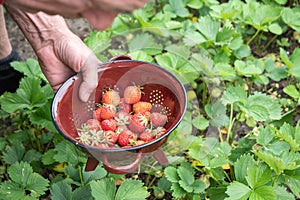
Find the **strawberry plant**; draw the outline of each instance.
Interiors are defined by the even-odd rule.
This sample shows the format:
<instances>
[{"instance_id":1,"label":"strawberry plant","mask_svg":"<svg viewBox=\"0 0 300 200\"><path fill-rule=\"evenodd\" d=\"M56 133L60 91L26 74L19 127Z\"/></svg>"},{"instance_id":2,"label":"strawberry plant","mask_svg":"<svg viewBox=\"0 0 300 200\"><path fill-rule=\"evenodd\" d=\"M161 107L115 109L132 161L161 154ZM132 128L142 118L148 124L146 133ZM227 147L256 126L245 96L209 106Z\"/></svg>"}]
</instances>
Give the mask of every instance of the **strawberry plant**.
<instances>
[{"instance_id":1,"label":"strawberry plant","mask_svg":"<svg viewBox=\"0 0 300 200\"><path fill-rule=\"evenodd\" d=\"M108 173L100 162L94 171L85 172L88 155L59 135L51 120L50 107L54 93L42 73L36 60L30 58L24 62L15 62L11 65L25 75L15 93L5 93L0 98L1 111L0 154L0 199L182 199L196 199L225 200L242 199L258 200L300 199L300 155L299 103L300 95L299 76L300 50L299 46L300 18L299 2L282 0L268 1L248 0L244 1L238 0L217 1L213 0L157 0L148 3L145 7L130 13L118 14L111 27L104 31L93 31L83 40L103 63L116 55L125 54L134 59L154 63L171 72L182 82L187 92L187 111L181 122L168 138L167 142L162 148L168 159L167 163L160 163L152 156L152 152L143 159L137 171L131 174L119 175ZM141 101L144 88L133 85L126 91L119 91L108 88L103 91L101 102L97 102L92 119L83 124L78 130L78 140L85 144L105 148L112 147L125 148L129 146L144 144L163 135L166 131L164 126L170 119L163 113L154 111L153 103Z\"/></svg>"}]
</instances>

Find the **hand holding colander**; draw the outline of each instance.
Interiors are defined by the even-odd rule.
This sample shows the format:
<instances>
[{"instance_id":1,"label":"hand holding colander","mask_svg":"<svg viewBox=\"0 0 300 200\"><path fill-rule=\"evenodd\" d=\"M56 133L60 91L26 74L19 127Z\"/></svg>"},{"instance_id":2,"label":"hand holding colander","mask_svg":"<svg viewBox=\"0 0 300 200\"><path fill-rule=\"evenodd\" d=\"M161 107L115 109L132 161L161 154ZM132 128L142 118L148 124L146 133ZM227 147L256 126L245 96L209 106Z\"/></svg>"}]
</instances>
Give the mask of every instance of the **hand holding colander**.
<instances>
[{"instance_id":1,"label":"hand holding colander","mask_svg":"<svg viewBox=\"0 0 300 200\"><path fill-rule=\"evenodd\" d=\"M87 103L81 102L78 97L78 89L81 79L80 74L75 75L67 80L59 89L55 95L52 105L52 118L55 125L59 132L67 139L90 155L87 164L86 170L93 170L100 160L109 172L118 174L123 173L128 173L132 172L137 168L144 153L154 152L159 151L154 155L160 155L158 161L162 156L162 151L157 149L166 142L168 136L177 126L182 119L186 109L186 92L183 86L177 78L169 72L157 65L146 62L132 60L127 56L118 56L109 62L101 64L98 70L98 86ZM102 96L102 92L108 88L113 88L118 91L121 95L126 86L134 84L143 87L143 92L142 101L150 102L156 111L162 112L168 116L168 120L164 127L167 129L165 134L151 141L141 145L123 148L101 148L85 145L75 140L78 136L77 130L86 120L92 118L93 112L96 103L99 103ZM119 164L121 161L128 161L124 166ZM115 162L118 164L112 164Z\"/></svg>"}]
</instances>

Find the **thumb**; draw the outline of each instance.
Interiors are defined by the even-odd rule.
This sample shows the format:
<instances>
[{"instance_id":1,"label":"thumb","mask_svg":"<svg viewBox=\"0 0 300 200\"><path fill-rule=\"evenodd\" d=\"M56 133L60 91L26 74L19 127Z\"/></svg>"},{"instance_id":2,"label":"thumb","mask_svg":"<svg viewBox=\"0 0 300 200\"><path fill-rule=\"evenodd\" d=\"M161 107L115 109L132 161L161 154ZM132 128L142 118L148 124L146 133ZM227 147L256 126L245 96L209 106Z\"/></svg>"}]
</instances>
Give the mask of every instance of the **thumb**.
<instances>
[{"instance_id":1,"label":"thumb","mask_svg":"<svg viewBox=\"0 0 300 200\"><path fill-rule=\"evenodd\" d=\"M100 62L94 54L91 54L86 60L81 68L80 72L82 77L82 82L79 87L79 97L81 101L86 102L87 102L89 98L96 88L98 84L98 76L97 69L100 63Z\"/></svg>"}]
</instances>

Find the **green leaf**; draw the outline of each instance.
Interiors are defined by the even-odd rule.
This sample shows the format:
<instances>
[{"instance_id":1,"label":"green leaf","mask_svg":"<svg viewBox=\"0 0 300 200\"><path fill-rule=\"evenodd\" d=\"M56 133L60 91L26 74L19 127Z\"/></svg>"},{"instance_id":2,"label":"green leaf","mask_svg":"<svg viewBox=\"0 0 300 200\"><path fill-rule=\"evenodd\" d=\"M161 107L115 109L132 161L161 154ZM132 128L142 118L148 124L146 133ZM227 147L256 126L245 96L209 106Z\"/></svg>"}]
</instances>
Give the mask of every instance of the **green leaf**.
<instances>
[{"instance_id":1,"label":"green leaf","mask_svg":"<svg viewBox=\"0 0 300 200\"><path fill-rule=\"evenodd\" d=\"M185 44L185 45L189 46L193 46L204 43L208 40L200 33L195 31L192 32L189 32L184 36L183 41Z\"/></svg>"},{"instance_id":2,"label":"green leaf","mask_svg":"<svg viewBox=\"0 0 300 200\"><path fill-rule=\"evenodd\" d=\"M20 185L14 182L8 181L6 181L0 184L0 199L7 200L18 200L25 199L26 197L25 192L20 186Z\"/></svg>"},{"instance_id":3,"label":"green leaf","mask_svg":"<svg viewBox=\"0 0 300 200\"><path fill-rule=\"evenodd\" d=\"M6 163L11 164L21 161L24 155L25 151L25 149L22 143L14 143L13 146L7 146L4 152L3 153L3 158Z\"/></svg>"},{"instance_id":4,"label":"green leaf","mask_svg":"<svg viewBox=\"0 0 300 200\"><path fill-rule=\"evenodd\" d=\"M257 143L260 144L264 146L268 145L270 143L274 137L274 133L273 129L269 126L265 127L267 128L261 127L259 129L259 133L257 137Z\"/></svg>"},{"instance_id":5,"label":"green leaf","mask_svg":"<svg viewBox=\"0 0 300 200\"><path fill-rule=\"evenodd\" d=\"M72 200L72 190L71 185L70 185L63 181L59 181L61 182L53 183L51 186L51 190L50 188L51 195L53 200Z\"/></svg>"},{"instance_id":6,"label":"green leaf","mask_svg":"<svg viewBox=\"0 0 300 200\"><path fill-rule=\"evenodd\" d=\"M201 130L205 130L209 125L209 121L203 117L202 116L198 116L192 120L192 124L198 129Z\"/></svg>"},{"instance_id":7,"label":"green leaf","mask_svg":"<svg viewBox=\"0 0 300 200\"><path fill-rule=\"evenodd\" d=\"M90 185L84 185L86 186L76 188L73 192L72 195L72 200L83 200L81 199L88 200L94 200L94 198L92 197Z\"/></svg>"},{"instance_id":8,"label":"green leaf","mask_svg":"<svg viewBox=\"0 0 300 200\"><path fill-rule=\"evenodd\" d=\"M9 167L8 171L9 177L10 175L11 180L19 184L24 187L25 187L29 176L33 173L33 170L31 166L26 162L22 162L17 162L11 165L11 167Z\"/></svg>"},{"instance_id":9,"label":"green leaf","mask_svg":"<svg viewBox=\"0 0 300 200\"><path fill-rule=\"evenodd\" d=\"M55 149L49 149L47 152L42 155L42 163L45 165L50 165L55 163L56 162L54 158L53 158L56 153Z\"/></svg>"},{"instance_id":10,"label":"green leaf","mask_svg":"<svg viewBox=\"0 0 300 200\"><path fill-rule=\"evenodd\" d=\"M137 180L126 179L121 185L118 190L115 197L115 200L143 200L147 198L150 194L147 190L147 188L143 186L143 184L141 181Z\"/></svg>"},{"instance_id":11,"label":"green leaf","mask_svg":"<svg viewBox=\"0 0 300 200\"><path fill-rule=\"evenodd\" d=\"M27 150L23 158L23 161L30 163L33 161L40 161L40 159L42 156L42 154L36 150L34 149L31 149Z\"/></svg>"},{"instance_id":12,"label":"green leaf","mask_svg":"<svg viewBox=\"0 0 300 200\"><path fill-rule=\"evenodd\" d=\"M196 179L193 183L192 185L193 189L193 192L197 194L199 194L203 192L204 192L204 191L206 187L205 183L201 180L200 179Z\"/></svg>"},{"instance_id":13,"label":"green leaf","mask_svg":"<svg viewBox=\"0 0 300 200\"><path fill-rule=\"evenodd\" d=\"M291 190L293 194L299 198L300 198L300 168L293 170L286 170L285 173L285 178L286 178L285 182L290 190Z\"/></svg>"},{"instance_id":14,"label":"green leaf","mask_svg":"<svg viewBox=\"0 0 300 200\"><path fill-rule=\"evenodd\" d=\"M234 81L232 80L236 79L236 73L235 71L230 64L224 63L216 63L215 67L222 79L230 81Z\"/></svg>"},{"instance_id":15,"label":"green leaf","mask_svg":"<svg viewBox=\"0 0 300 200\"><path fill-rule=\"evenodd\" d=\"M234 169L236 180L241 183L246 184L247 184L246 178L247 172L248 174L248 169L255 165L255 161L251 155L247 154L243 154L234 164Z\"/></svg>"},{"instance_id":16,"label":"green leaf","mask_svg":"<svg viewBox=\"0 0 300 200\"><path fill-rule=\"evenodd\" d=\"M219 127L223 126L228 125L229 121L229 117L226 114L226 108L221 102L217 101L212 105L207 105L205 106L205 110L207 114L211 119L212 120L211 123L213 125Z\"/></svg>"},{"instance_id":17,"label":"green leaf","mask_svg":"<svg viewBox=\"0 0 300 200\"><path fill-rule=\"evenodd\" d=\"M295 139L294 140L295 134L295 129L290 124L284 123L280 128L279 132L275 135L278 137L289 143L289 144L291 147L292 151L297 151L299 149L299 145Z\"/></svg>"},{"instance_id":18,"label":"green leaf","mask_svg":"<svg viewBox=\"0 0 300 200\"><path fill-rule=\"evenodd\" d=\"M267 75L268 77L275 81L280 81L282 79L287 77L287 68L288 67L284 66L277 67L275 61L274 61L271 59L268 59L264 60L265 67L267 72L268 72Z\"/></svg>"},{"instance_id":19,"label":"green leaf","mask_svg":"<svg viewBox=\"0 0 300 200\"><path fill-rule=\"evenodd\" d=\"M3 149L7 146L7 142L6 142L5 138L1 137L0 140L0 151L3 152Z\"/></svg>"},{"instance_id":20,"label":"green leaf","mask_svg":"<svg viewBox=\"0 0 300 200\"><path fill-rule=\"evenodd\" d=\"M86 172L83 168L82 173L82 177L85 184L87 184L93 180L95 180L103 178L107 175L107 171L102 167L98 165L96 169L92 171L88 172Z\"/></svg>"},{"instance_id":21,"label":"green leaf","mask_svg":"<svg viewBox=\"0 0 300 200\"><path fill-rule=\"evenodd\" d=\"M32 58L29 58L25 61L27 62L21 61L15 61L10 63L13 68L20 72L29 77L37 77L42 80L47 82L47 80L43 73L42 72L39 64L38 61Z\"/></svg>"},{"instance_id":22,"label":"green leaf","mask_svg":"<svg viewBox=\"0 0 300 200\"><path fill-rule=\"evenodd\" d=\"M185 8L185 6L183 2L183 0L170 0L169 3L164 6L164 12L169 13L170 13L173 18L177 17L175 16L183 17L187 17L189 14L189 12L187 8Z\"/></svg>"},{"instance_id":23,"label":"green leaf","mask_svg":"<svg viewBox=\"0 0 300 200\"><path fill-rule=\"evenodd\" d=\"M236 60L234 63L235 68L238 74L242 76L250 77L254 75L258 75L262 74L264 69L263 68L258 62L255 63L251 61L246 61Z\"/></svg>"},{"instance_id":24,"label":"green leaf","mask_svg":"<svg viewBox=\"0 0 300 200\"><path fill-rule=\"evenodd\" d=\"M247 94L244 88L240 86L231 86L227 87L223 94L222 98L222 102L226 105L227 104L233 104L237 102L246 103L247 99Z\"/></svg>"},{"instance_id":25,"label":"green leaf","mask_svg":"<svg viewBox=\"0 0 300 200\"><path fill-rule=\"evenodd\" d=\"M26 77L22 79L21 79L19 88L17 89L16 93L6 93L2 95L0 100L1 106L3 110L10 113L23 109L27 112L32 112L33 109L38 108L43 106L48 102L46 97L44 93L42 93L41 85L41 81L38 79L34 77Z\"/></svg>"},{"instance_id":26,"label":"green leaf","mask_svg":"<svg viewBox=\"0 0 300 200\"><path fill-rule=\"evenodd\" d=\"M137 35L129 42L128 47L130 52L136 51L138 50L143 51L149 54L150 55L156 55L162 52L162 45L157 43L154 38L153 36L148 33L142 33L144 34L139 34Z\"/></svg>"},{"instance_id":27,"label":"green leaf","mask_svg":"<svg viewBox=\"0 0 300 200\"><path fill-rule=\"evenodd\" d=\"M273 23L268 27L270 31L270 32L276 34L277 35L281 35L283 32L282 27L277 23Z\"/></svg>"},{"instance_id":28,"label":"green leaf","mask_svg":"<svg viewBox=\"0 0 300 200\"><path fill-rule=\"evenodd\" d=\"M47 130L55 132L57 130L54 125L51 116L51 103L49 100L45 105L40 107L40 108L36 110L37 111L31 114L33 115L30 115L30 121L34 124L40 125L42 128L46 128Z\"/></svg>"},{"instance_id":29,"label":"green leaf","mask_svg":"<svg viewBox=\"0 0 300 200\"><path fill-rule=\"evenodd\" d=\"M203 35L206 40L211 41L216 41L217 35L219 31L220 26L220 22L214 19L208 15L205 16L201 17L200 17L197 23L194 25L199 32Z\"/></svg>"},{"instance_id":30,"label":"green leaf","mask_svg":"<svg viewBox=\"0 0 300 200\"><path fill-rule=\"evenodd\" d=\"M173 183L175 183L179 181L180 179L177 173L177 169L175 167L169 166L164 170L164 171L166 175L167 180L168 180Z\"/></svg>"},{"instance_id":31,"label":"green leaf","mask_svg":"<svg viewBox=\"0 0 300 200\"><path fill-rule=\"evenodd\" d=\"M295 85L290 85L286 86L284 89L283 87L283 92L290 96L291 97L297 100L300 98L300 93L296 87Z\"/></svg>"},{"instance_id":32,"label":"green leaf","mask_svg":"<svg viewBox=\"0 0 300 200\"><path fill-rule=\"evenodd\" d=\"M247 200L249 197L251 193L251 189L245 185L239 182L235 181L234 181L228 185L226 193L230 196L224 200Z\"/></svg>"},{"instance_id":33,"label":"green leaf","mask_svg":"<svg viewBox=\"0 0 300 200\"><path fill-rule=\"evenodd\" d=\"M286 24L292 28L297 31L300 31L300 14L299 9L294 9L286 7L284 7L282 11L282 19Z\"/></svg>"},{"instance_id":34,"label":"green leaf","mask_svg":"<svg viewBox=\"0 0 300 200\"><path fill-rule=\"evenodd\" d=\"M92 181L90 185L91 187L92 195L95 199L96 200L115 200L116 186L114 180L110 178L105 178L98 181ZM123 199L125 200L125 198Z\"/></svg>"},{"instance_id":35,"label":"green leaf","mask_svg":"<svg viewBox=\"0 0 300 200\"><path fill-rule=\"evenodd\" d=\"M185 46L181 46L173 44L168 46L165 49L169 52L176 55L177 56L179 56L184 59L188 59L190 55L190 48Z\"/></svg>"},{"instance_id":36,"label":"green leaf","mask_svg":"<svg viewBox=\"0 0 300 200\"><path fill-rule=\"evenodd\" d=\"M217 33L216 38L216 44L219 45L229 44L230 42L233 38L233 36L235 33L234 29L231 27L226 26L224 27Z\"/></svg>"},{"instance_id":37,"label":"green leaf","mask_svg":"<svg viewBox=\"0 0 300 200\"><path fill-rule=\"evenodd\" d=\"M111 33L103 31L92 31L89 35L84 41L85 43L96 55L104 51L111 46ZM104 59L103 61L105 61Z\"/></svg>"},{"instance_id":38,"label":"green leaf","mask_svg":"<svg viewBox=\"0 0 300 200\"><path fill-rule=\"evenodd\" d=\"M79 163L82 156L83 158L83 152L79 151L79 149L73 144L72 143L65 140L63 141L62 141L56 145L55 149L57 153L57 154L54 155L54 158L57 162L62 163L67 162L73 164L74 166Z\"/></svg>"},{"instance_id":39,"label":"green leaf","mask_svg":"<svg viewBox=\"0 0 300 200\"><path fill-rule=\"evenodd\" d=\"M171 187L172 195L173 197L177 198L181 198L185 196L186 194L185 190L178 184L180 183L173 183Z\"/></svg>"},{"instance_id":40,"label":"green leaf","mask_svg":"<svg viewBox=\"0 0 300 200\"><path fill-rule=\"evenodd\" d=\"M257 188L267 184L268 183L272 180L272 172L268 166L264 164L260 164L260 163L257 165L253 165L249 167L247 174L247 176L245 177L249 185L252 189L256 189Z\"/></svg>"},{"instance_id":41,"label":"green leaf","mask_svg":"<svg viewBox=\"0 0 300 200\"><path fill-rule=\"evenodd\" d=\"M277 196L275 190L275 188L271 186L263 186L256 188L251 194L249 200L277 200Z\"/></svg>"},{"instance_id":42,"label":"green leaf","mask_svg":"<svg viewBox=\"0 0 300 200\"><path fill-rule=\"evenodd\" d=\"M40 195L44 194L48 189L48 183L49 181L41 176L40 174L36 173L32 173L28 178L26 185L26 190L30 191L31 196L36 197L40 197Z\"/></svg>"},{"instance_id":43,"label":"green leaf","mask_svg":"<svg viewBox=\"0 0 300 200\"><path fill-rule=\"evenodd\" d=\"M288 192L286 188L285 187L277 186L275 189L275 190L277 197L278 200L282 199L287 200L295 200L294 195L292 193Z\"/></svg>"},{"instance_id":44,"label":"green leaf","mask_svg":"<svg viewBox=\"0 0 300 200\"><path fill-rule=\"evenodd\" d=\"M278 158L278 157L271 154L271 153L260 151L254 151L255 155L264 162L272 169L278 174L282 173L285 167L283 163L282 159Z\"/></svg>"},{"instance_id":45,"label":"green leaf","mask_svg":"<svg viewBox=\"0 0 300 200\"><path fill-rule=\"evenodd\" d=\"M48 188L48 183L49 181L41 176L41 175L34 172L33 171L32 167L27 163L22 161L23 162L18 162L11 165L8 169L8 173L12 181L20 185L21 188L23 188L25 194L25 190L31 191L30 192L30 196L34 197L38 197L43 194L45 193L45 192Z\"/></svg>"},{"instance_id":46,"label":"green leaf","mask_svg":"<svg viewBox=\"0 0 300 200\"><path fill-rule=\"evenodd\" d=\"M189 7L195 9L200 9L203 5L204 4L200 1L196 0L188 0L187 5Z\"/></svg>"},{"instance_id":47,"label":"green leaf","mask_svg":"<svg viewBox=\"0 0 300 200\"><path fill-rule=\"evenodd\" d=\"M226 193L225 194L227 187L223 186L219 186L217 187L209 186L211 187L207 188L206 193L210 200L223 200L227 197L228 197Z\"/></svg>"},{"instance_id":48,"label":"green leaf","mask_svg":"<svg viewBox=\"0 0 300 200\"><path fill-rule=\"evenodd\" d=\"M182 166L181 166L179 167L178 167L177 171L178 175L183 183L186 185L190 185L188 186L192 185L195 179L194 178L194 172ZM189 191L187 192L191 192L193 191Z\"/></svg>"},{"instance_id":49,"label":"green leaf","mask_svg":"<svg viewBox=\"0 0 300 200\"><path fill-rule=\"evenodd\" d=\"M276 100L265 94L257 92L256 92L248 98L246 106L246 113L249 113L255 120L262 121L273 120L277 120L281 119L281 110L282 110L281 106Z\"/></svg>"},{"instance_id":50,"label":"green leaf","mask_svg":"<svg viewBox=\"0 0 300 200\"><path fill-rule=\"evenodd\" d=\"M153 62L153 58L144 51L140 50L138 50L128 53L128 57L129 55L132 59L137 60L141 60L147 62Z\"/></svg>"},{"instance_id":51,"label":"green leaf","mask_svg":"<svg viewBox=\"0 0 300 200\"><path fill-rule=\"evenodd\" d=\"M279 156L283 153L283 152L288 151L290 150L290 146L287 142L283 141L277 141L275 142L274 142L268 145L267 146L268 151L273 153L274 155Z\"/></svg>"}]
</instances>

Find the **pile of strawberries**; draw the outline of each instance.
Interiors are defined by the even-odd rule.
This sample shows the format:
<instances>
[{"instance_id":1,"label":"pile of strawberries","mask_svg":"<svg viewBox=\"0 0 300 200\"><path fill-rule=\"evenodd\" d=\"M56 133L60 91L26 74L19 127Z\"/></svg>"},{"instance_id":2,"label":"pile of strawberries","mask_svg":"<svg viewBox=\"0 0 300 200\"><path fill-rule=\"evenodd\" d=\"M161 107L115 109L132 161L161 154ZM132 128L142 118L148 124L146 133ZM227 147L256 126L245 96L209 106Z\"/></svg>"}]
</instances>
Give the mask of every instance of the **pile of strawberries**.
<instances>
[{"instance_id":1,"label":"pile of strawberries","mask_svg":"<svg viewBox=\"0 0 300 200\"><path fill-rule=\"evenodd\" d=\"M101 101L93 112L93 118L86 121L78 131L78 136L76 139L80 142L86 145L102 148L121 148L141 145L151 141L163 135L167 131L164 127L168 119L167 115L164 114L155 110L150 102L142 101L141 100L143 94L142 87L134 85L126 86L122 98L116 90L112 89L108 89L103 92Z\"/></svg>"}]
</instances>

